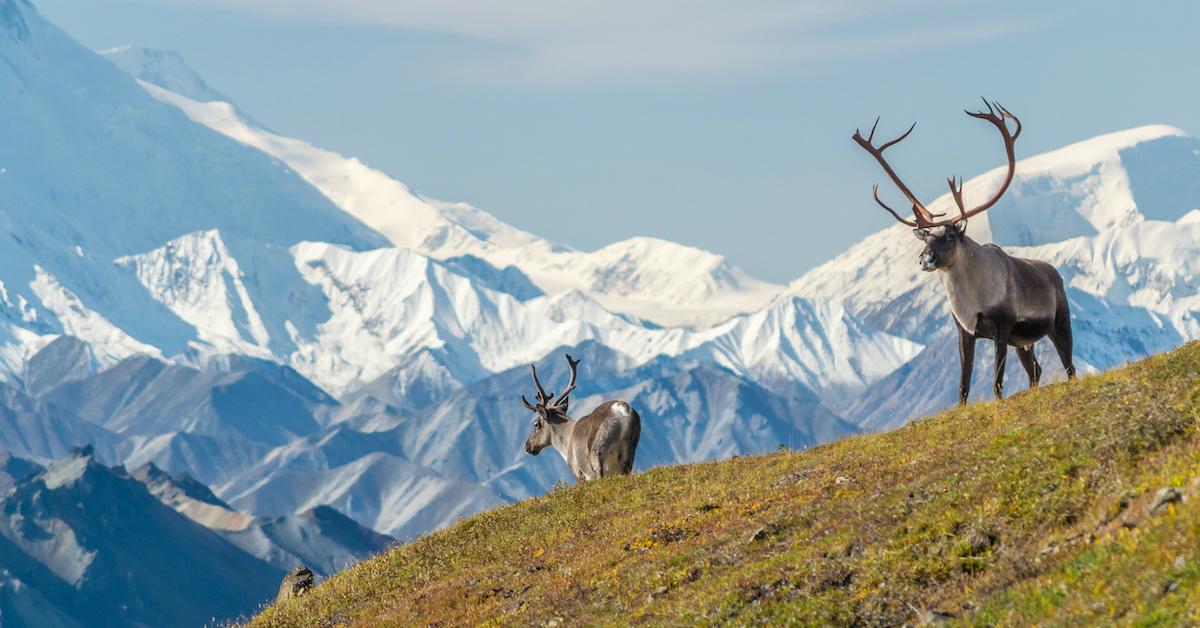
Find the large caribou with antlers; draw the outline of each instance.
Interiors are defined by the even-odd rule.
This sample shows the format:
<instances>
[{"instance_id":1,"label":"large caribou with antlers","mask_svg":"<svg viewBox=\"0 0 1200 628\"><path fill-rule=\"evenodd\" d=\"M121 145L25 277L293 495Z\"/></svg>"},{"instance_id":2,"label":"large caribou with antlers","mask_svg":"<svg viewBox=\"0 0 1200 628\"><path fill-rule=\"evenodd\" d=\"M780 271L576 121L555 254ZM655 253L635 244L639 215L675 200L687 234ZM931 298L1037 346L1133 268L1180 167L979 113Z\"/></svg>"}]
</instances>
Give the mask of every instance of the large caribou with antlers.
<instances>
[{"instance_id":1,"label":"large caribou with antlers","mask_svg":"<svg viewBox=\"0 0 1200 628\"><path fill-rule=\"evenodd\" d=\"M631 473L640 433L640 415L626 401L605 401L585 417L574 421L568 414L569 396L575 387L579 362L566 354L570 372L569 381L564 391L556 397L546 392L539 380L535 365L530 366L536 390L536 403L531 403L522 394L521 398L526 408L534 412L533 429L524 446L526 453L537 456L547 446L554 447L563 457L577 481L585 481L613 475L627 475Z\"/></svg>"},{"instance_id":2,"label":"large caribou with antlers","mask_svg":"<svg viewBox=\"0 0 1200 628\"><path fill-rule=\"evenodd\" d=\"M967 220L994 206L1011 184L1015 173L1015 143L1022 130L1020 119L997 103L983 99L988 111L964 112L995 125L1003 138L1008 162L1007 174L999 190L983 203L970 209L965 208L962 179L948 178L950 191L959 211L957 216L939 220L944 214L934 214L918 200L885 159L883 151L903 140L914 130L915 124L900 136L877 147L872 143L879 119L865 139L857 129L852 138L876 159L884 171L912 206L913 220L908 220L879 199L877 184L872 190L874 200L897 220L913 228L915 236L926 244L918 260L923 271L938 271L949 298L952 314L958 330L961 368L959 404L966 404L970 386L976 340L986 338L995 341L995 368L994 391L997 398L1003 398L1003 377L1008 345L1013 346L1028 376L1031 388L1037 387L1042 370L1035 357L1034 343L1047 335L1054 345L1069 378L1075 378L1075 369L1072 360L1072 334L1069 307L1062 278L1053 266L1043 261L1012 257L994 244L979 244L966 235ZM1014 123L1015 129L1010 130L1008 120Z\"/></svg>"}]
</instances>

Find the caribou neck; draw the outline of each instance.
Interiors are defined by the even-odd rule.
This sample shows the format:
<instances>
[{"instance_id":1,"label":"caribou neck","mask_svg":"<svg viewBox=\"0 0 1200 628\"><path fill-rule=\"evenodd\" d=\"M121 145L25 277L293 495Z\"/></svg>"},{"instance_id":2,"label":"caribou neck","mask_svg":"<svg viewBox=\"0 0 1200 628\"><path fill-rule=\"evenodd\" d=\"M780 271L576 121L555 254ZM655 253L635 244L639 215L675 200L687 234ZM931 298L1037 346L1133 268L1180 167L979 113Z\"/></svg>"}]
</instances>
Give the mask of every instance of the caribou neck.
<instances>
[{"instance_id":1,"label":"caribou neck","mask_svg":"<svg viewBox=\"0 0 1200 628\"><path fill-rule=\"evenodd\" d=\"M550 430L551 436L551 445L563 458L569 465L568 455L569 445L571 441L574 429L577 421L568 417L566 421L561 423L548 423L547 426Z\"/></svg>"},{"instance_id":2,"label":"caribou neck","mask_svg":"<svg viewBox=\"0 0 1200 628\"><path fill-rule=\"evenodd\" d=\"M986 248L963 234L958 244L954 263L948 268L939 269L940 278L949 298L952 315L962 329L971 334L975 334L978 316L984 312L996 299L995 282L991 274L994 269L988 262Z\"/></svg>"},{"instance_id":3,"label":"caribou neck","mask_svg":"<svg viewBox=\"0 0 1200 628\"><path fill-rule=\"evenodd\" d=\"M941 269L943 282L962 285L971 281L973 276L977 279L981 267L980 262L984 252L984 247L963 233L960 237L959 247L954 264L948 269Z\"/></svg>"}]
</instances>

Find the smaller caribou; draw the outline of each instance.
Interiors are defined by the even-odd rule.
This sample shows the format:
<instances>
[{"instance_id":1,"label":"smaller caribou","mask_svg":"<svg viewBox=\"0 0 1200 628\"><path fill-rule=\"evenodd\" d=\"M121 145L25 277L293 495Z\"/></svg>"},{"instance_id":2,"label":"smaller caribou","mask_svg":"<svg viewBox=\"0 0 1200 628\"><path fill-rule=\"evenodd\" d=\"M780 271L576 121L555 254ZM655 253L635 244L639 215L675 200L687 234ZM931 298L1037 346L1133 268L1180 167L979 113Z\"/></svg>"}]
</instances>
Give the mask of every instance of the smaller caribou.
<instances>
[{"instance_id":1,"label":"smaller caribou","mask_svg":"<svg viewBox=\"0 0 1200 628\"><path fill-rule=\"evenodd\" d=\"M567 414L570 394L575 386L579 361L567 355L570 372L568 386L557 398L546 393L537 375L536 366L531 365L532 376L536 387L537 403L531 403L522 395L523 404L536 414L533 421L533 429L524 446L526 453L537 456L546 446L552 446L561 454L577 481L586 481L613 475L627 475L631 473L640 433L640 415L626 401L606 401L582 419L574 420Z\"/></svg>"}]
</instances>

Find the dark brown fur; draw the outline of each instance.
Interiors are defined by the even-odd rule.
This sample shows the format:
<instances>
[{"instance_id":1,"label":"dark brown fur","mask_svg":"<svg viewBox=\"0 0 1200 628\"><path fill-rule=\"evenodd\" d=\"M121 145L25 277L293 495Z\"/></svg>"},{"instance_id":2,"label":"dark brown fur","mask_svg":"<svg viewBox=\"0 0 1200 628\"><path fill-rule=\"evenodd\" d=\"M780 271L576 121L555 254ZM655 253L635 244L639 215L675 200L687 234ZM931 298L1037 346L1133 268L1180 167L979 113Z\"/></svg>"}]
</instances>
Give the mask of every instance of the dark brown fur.
<instances>
[{"instance_id":1,"label":"dark brown fur","mask_svg":"<svg viewBox=\"0 0 1200 628\"><path fill-rule=\"evenodd\" d=\"M1028 375L1031 388L1038 386L1042 370L1033 352L1033 345L1042 337L1049 337L1057 351L1069 378L1076 376L1072 356L1073 345L1069 306L1063 280L1055 268L1043 261L1012 257L993 244L979 245L969 238L960 227L951 225L939 236L918 231L917 236L927 243L921 257L922 269L929 271L939 270L950 297L952 312L959 335L960 373L959 403L965 405L969 392L973 367L975 342L981 338L993 340L996 346L996 368L993 389L997 398L1002 398L1004 366L1008 346L1016 347L1019 358Z\"/></svg>"}]
</instances>

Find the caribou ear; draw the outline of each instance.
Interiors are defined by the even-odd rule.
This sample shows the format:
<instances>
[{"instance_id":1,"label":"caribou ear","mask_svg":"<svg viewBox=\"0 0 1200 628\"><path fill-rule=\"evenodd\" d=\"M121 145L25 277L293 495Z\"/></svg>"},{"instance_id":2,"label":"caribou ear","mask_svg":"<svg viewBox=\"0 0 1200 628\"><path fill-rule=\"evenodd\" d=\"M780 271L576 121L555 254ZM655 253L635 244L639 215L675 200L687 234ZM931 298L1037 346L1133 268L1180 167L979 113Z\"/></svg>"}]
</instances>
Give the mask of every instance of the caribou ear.
<instances>
[{"instance_id":1,"label":"caribou ear","mask_svg":"<svg viewBox=\"0 0 1200 628\"><path fill-rule=\"evenodd\" d=\"M926 241L929 236L929 232L924 229L914 229L913 233L916 238L922 241Z\"/></svg>"},{"instance_id":2,"label":"caribou ear","mask_svg":"<svg viewBox=\"0 0 1200 628\"><path fill-rule=\"evenodd\" d=\"M564 405L546 409L546 413L543 415L543 419L549 423L557 424L562 423L566 423L570 418L567 414L565 404Z\"/></svg>"},{"instance_id":3,"label":"caribou ear","mask_svg":"<svg viewBox=\"0 0 1200 628\"><path fill-rule=\"evenodd\" d=\"M547 417L547 409L542 403L534 404L530 402L522 395L521 399L527 409L536 413L544 419Z\"/></svg>"}]
</instances>

